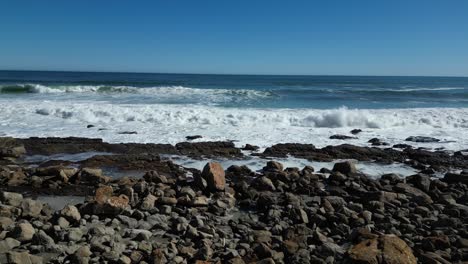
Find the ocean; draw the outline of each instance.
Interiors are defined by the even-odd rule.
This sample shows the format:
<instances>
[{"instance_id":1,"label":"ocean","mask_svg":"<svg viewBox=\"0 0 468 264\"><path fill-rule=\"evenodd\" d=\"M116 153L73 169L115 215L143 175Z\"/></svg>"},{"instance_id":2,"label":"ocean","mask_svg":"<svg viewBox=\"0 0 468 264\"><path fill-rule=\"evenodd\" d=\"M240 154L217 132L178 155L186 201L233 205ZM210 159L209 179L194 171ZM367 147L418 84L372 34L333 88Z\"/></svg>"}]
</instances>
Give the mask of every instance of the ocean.
<instances>
[{"instance_id":1,"label":"ocean","mask_svg":"<svg viewBox=\"0 0 468 264\"><path fill-rule=\"evenodd\" d=\"M390 144L403 143L408 136L428 136L440 139L438 143L410 143L416 146L435 149L442 148L453 150L468 149L468 77L396 77L360 76L293 76L271 75L225 75L62 72L24 71L0 71L0 135L17 137L46 136L71 136L101 138L109 142L177 143L185 140L185 136L202 135L195 141L232 140L239 146L249 143L265 148L274 144L288 142L313 144L319 147L348 143L358 145L369 145L368 140L377 137ZM339 134L350 135L351 129L363 129L356 139L343 140L329 139L331 135Z\"/></svg>"}]
</instances>

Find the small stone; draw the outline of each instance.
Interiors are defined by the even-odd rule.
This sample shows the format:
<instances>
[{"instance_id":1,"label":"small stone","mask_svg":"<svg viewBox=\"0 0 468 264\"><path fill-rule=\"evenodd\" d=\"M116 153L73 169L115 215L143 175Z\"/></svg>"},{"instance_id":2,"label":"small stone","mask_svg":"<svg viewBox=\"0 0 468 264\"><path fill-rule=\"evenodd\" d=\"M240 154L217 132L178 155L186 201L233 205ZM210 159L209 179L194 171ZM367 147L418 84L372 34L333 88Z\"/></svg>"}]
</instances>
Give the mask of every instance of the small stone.
<instances>
[{"instance_id":1,"label":"small stone","mask_svg":"<svg viewBox=\"0 0 468 264\"><path fill-rule=\"evenodd\" d=\"M81 218L80 212L78 210L75 205L67 205L60 211L60 215L64 217L68 220L75 223L79 221Z\"/></svg>"},{"instance_id":2,"label":"small stone","mask_svg":"<svg viewBox=\"0 0 468 264\"><path fill-rule=\"evenodd\" d=\"M140 207L142 211L143 210L149 210L153 208L154 208L157 197L151 194L148 194L143 200Z\"/></svg>"},{"instance_id":3,"label":"small stone","mask_svg":"<svg viewBox=\"0 0 468 264\"><path fill-rule=\"evenodd\" d=\"M71 241L77 241L81 240L81 239L83 235L83 231L79 228L72 228L68 230L68 239Z\"/></svg>"}]
</instances>

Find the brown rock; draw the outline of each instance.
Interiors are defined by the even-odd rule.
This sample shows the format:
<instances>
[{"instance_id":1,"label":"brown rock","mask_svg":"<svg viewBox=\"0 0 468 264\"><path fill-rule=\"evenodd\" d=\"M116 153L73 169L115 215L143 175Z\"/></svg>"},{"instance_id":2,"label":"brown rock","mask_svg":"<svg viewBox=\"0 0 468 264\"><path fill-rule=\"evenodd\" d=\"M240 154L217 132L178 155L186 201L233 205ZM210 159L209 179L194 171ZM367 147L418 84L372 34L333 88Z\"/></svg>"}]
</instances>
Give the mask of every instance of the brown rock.
<instances>
[{"instance_id":1,"label":"brown rock","mask_svg":"<svg viewBox=\"0 0 468 264\"><path fill-rule=\"evenodd\" d=\"M393 235L383 235L377 238L365 240L358 244L353 246L348 252L348 255L352 263L381 264L398 264L402 263L415 264L417 263L416 259L408 245L401 239Z\"/></svg>"},{"instance_id":2,"label":"brown rock","mask_svg":"<svg viewBox=\"0 0 468 264\"><path fill-rule=\"evenodd\" d=\"M110 186L104 186L100 187L96 190L94 199L96 203L100 204L104 204L113 194L113 188Z\"/></svg>"},{"instance_id":3,"label":"brown rock","mask_svg":"<svg viewBox=\"0 0 468 264\"><path fill-rule=\"evenodd\" d=\"M205 166L202 172L201 177L207 182L207 186L210 191L223 191L225 188L226 181L225 180L225 173L220 163L214 162L210 162L205 165Z\"/></svg>"}]
</instances>

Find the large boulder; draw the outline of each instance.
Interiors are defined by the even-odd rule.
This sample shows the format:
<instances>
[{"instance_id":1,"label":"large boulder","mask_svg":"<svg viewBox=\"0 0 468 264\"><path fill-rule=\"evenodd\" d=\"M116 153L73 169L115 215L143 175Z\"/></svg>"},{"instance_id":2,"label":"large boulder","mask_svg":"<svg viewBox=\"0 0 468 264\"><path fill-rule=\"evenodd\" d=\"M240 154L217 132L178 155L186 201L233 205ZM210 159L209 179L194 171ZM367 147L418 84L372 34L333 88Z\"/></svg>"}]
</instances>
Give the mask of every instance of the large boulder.
<instances>
[{"instance_id":1,"label":"large boulder","mask_svg":"<svg viewBox=\"0 0 468 264\"><path fill-rule=\"evenodd\" d=\"M377 238L369 239L363 241L356 245L355 245L348 250L348 256L350 259L351 263L370 264L398 264L402 263L411 264L416 264L417 260L413 254L411 248L401 239L394 235L382 235Z\"/></svg>"},{"instance_id":2,"label":"large boulder","mask_svg":"<svg viewBox=\"0 0 468 264\"><path fill-rule=\"evenodd\" d=\"M334 164L333 170L334 172L338 172L342 173L346 175L356 173L357 171L356 167L354 162L350 161L345 161L343 162L339 162Z\"/></svg>"},{"instance_id":3,"label":"large boulder","mask_svg":"<svg viewBox=\"0 0 468 264\"><path fill-rule=\"evenodd\" d=\"M225 174L224 170L220 164L216 162L210 162L205 165L205 166L200 176L197 176L196 182L198 182L199 187L203 187L203 185L199 183L205 181L206 183L206 187L207 187L209 191L224 191L226 182L225 179Z\"/></svg>"}]
</instances>

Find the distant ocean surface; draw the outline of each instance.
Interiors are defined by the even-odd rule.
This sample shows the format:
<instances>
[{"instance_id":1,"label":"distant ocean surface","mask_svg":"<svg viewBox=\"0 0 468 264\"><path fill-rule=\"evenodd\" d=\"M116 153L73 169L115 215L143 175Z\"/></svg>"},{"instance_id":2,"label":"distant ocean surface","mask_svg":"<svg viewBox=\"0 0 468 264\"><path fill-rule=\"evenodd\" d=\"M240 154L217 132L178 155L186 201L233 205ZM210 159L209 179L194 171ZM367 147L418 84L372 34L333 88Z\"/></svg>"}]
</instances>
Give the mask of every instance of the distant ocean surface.
<instances>
[{"instance_id":1,"label":"distant ocean surface","mask_svg":"<svg viewBox=\"0 0 468 264\"><path fill-rule=\"evenodd\" d=\"M203 135L202 140L233 140L239 145L250 143L264 147L281 142L311 143L320 146L348 143L365 146L370 138L377 137L390 143L402 143L407 136L414 135L438 137L443 143L426 143L417 145L431 148L468 149L468 78L458 77L391 77L357 76L294 76L165 74L11 71L0 71L0 135L21 137L38 136L73 136L98 137L111 142L138 142L175 143L183 141L187 135ZM328 139L332 134L348 134L355 127L363 130L358 139L344 141ZM131 134L121 132L137 132Z\"/></svg>"}]
</instances>

